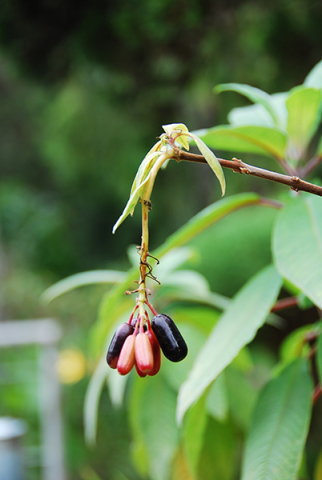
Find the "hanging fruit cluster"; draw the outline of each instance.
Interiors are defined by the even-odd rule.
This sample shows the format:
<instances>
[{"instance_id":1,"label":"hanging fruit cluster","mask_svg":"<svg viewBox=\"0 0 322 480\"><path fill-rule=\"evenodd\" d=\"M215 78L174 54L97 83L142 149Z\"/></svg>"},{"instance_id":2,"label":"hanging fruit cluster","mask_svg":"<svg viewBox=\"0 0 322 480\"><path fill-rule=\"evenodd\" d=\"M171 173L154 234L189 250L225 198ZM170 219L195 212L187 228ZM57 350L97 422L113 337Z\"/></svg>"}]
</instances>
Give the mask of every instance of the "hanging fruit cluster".
<instances>
[{"instance_id":1,"label":"hanging fruit cluster","mask_svg":"<svg viewBox=\"0 0 322 480\"><path fill-rule=\"evenodd\" d=\"M140 377L153 376L157 374L160 369L161 363L161 350L166 358L174 362L178 362L182 360L186 357L188 351L187 346L177 327L171 318L164 314L158 314L149 303L149 306L155 315L151 323L146 310L143 318L140 314L134 319L134 313L139 306L136 306L128 322L120 325L117 329L113 337L108 350L106 359L108 364L111 368L116 369L122 375L128 374L132 369L134 365L137 372Z\"/></svg>"}]
</instances>

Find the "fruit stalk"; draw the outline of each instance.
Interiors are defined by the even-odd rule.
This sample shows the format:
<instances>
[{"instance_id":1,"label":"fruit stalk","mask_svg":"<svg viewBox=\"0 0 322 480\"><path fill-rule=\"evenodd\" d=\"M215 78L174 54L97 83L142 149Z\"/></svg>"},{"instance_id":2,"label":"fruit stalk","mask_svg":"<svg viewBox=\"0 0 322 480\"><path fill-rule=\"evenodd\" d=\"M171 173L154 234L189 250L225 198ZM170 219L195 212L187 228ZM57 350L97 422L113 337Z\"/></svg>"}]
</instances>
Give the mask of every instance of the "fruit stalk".
<instances>
[{"instance_id":1,"label":"fruit stalk","mask_svg":"<svg viewBox=\"0 0 322 480\"><path fill-rule=\"evenodd\" d=\"M145 304L147 300L146 284L147 268L147 262L149 242L148 219L148 214L151 207L151 203L150 199L155 179L158 172L161 167L174 153L173 149L168 149L157 160L150 173L150 178L144 193L141 198L142 214L142 232L140 254L140 276L138 292L139 294L138 300L139 304L139 314L141 317L142 326L145 318Z\"/></svg>"}]
</instances>

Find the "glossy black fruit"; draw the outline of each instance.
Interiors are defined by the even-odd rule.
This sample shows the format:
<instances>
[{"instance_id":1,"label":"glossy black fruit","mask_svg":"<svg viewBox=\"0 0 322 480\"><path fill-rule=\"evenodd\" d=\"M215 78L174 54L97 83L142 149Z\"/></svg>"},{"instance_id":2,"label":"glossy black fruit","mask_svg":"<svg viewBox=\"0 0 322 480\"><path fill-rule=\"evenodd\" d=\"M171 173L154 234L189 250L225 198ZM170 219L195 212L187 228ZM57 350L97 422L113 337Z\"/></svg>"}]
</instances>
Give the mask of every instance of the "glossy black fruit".
<instances>
[{"instance_id":1,"label":"glossy black fruit","mask_svg":"<svg viewBox=\"0 0 322 480\"><path fill-rule=\"evenodd\" d=\"M178 362L182 360L186 357L188 351L187 346L182 336L177 327L173 321L170 317L164 314L157 314L153 319L151 325L154 333L166 358L173 362Z\"/></svg>"},{"instance_id":2,"label":"glossy black fruit","mask_svg":"<svg viewBox=\"0 0 322 480\"><path fill-rule=\"evenodd\" d=\"M133 326L128 324L129 323L124 323L119 326L115 332L111 342L107 353L106 360L109 366L114 369L117 367L118 358L123 345L126 339L129 335L133 334L134 330Z\"/></svg>"}]
</instances>

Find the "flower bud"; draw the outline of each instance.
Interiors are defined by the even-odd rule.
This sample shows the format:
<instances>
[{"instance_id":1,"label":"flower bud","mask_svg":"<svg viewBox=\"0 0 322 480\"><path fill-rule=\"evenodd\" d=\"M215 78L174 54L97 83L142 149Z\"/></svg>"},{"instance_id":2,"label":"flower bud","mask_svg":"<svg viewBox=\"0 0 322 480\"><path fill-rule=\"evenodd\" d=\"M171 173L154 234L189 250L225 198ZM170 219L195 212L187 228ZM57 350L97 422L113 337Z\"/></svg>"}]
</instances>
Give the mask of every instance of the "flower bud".
<instances>
[{"instance_id":1,"label":"flower bud","mask_svg":"<svg viewBox=\"0 0 322 480\"><path fill-rule=\"evenodd\" d=\"M154 333L151 328L148 328L146 334L150 341L152 349L153 357L153 366L152 370L148 373L149 376L153 376L157 374L159 372L161 364L161 353L160 346L156 337Z\"/></svg>"},{"instance_id":2,"label":"flower bud","mask_svg":"<svg viewBox=\"0 0 322 480\"><path fill-rule=\"evenodd\" d=\"M153 356L152 347L149 338L143 331L136 336L135 343L135 356L136 364L139 369L142 373L148 373L152 370L153 366Z\"/></svg>"},{"instance_id":3,"label":"flower bud","mask_svg":"<svg viewBox=\"0 0 322 480\"><path fill-rule=\"evenodd\" d=\"M126 339L121 350L117 364L117 370L121 375L125 375L129 373L133 367L135 360L135 339L134 335L129 335Z\"/></svg>"},{"instance_id":4,"label":"flower bud","mask_svg":"<svg viewBox=\"0 0 322 480\"><path fill-rule=\"evenodd\" d=\"M155 335L159 343L163 353L169 360L174 362L178 362L182 360L186 357L188 351L187 346L184 340L175 324L172 319L168 316L164 314L158 314L153 318L152 323L152 328Z\"/></svg>"},{"instance_id":5,"label":"flower bud","mask_svg":"<svg viewBox=\"0 0 322 480\"><path fill-rule=\"evenodd\" d=\"M119 326L115 332L111 342L107 353L106 360L108 364L111 368L116 369L118 361L119 356L124 343L127 337L132 334L134 330L133 326L129 325L128 323L124 323Z\"/></svg>"}]
</instances>

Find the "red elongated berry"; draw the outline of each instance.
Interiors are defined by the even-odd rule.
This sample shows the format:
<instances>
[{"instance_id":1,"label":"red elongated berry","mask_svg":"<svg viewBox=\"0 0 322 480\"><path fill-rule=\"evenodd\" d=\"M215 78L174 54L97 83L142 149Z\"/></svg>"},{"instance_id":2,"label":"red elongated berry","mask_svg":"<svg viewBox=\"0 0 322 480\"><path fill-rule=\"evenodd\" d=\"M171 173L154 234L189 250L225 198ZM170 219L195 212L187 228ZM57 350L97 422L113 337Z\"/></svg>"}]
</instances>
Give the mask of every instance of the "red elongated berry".
<instances>
[{"instance_id":1,"label":"red elongated berry","mask_svg":"<svg viewBox=\"0 0 322 480\"><path fill-rule=\"evenodd\" d=\"M134 330L133 326L129 325L128 323L124 323L119 326L115 332L110 344L109 348L107 353L106 360L108 364L111 368L116 369L118 361L119 356L124 343L127 337L132 334Z\"/></svg>"},{"instance_id":2,"label":"red elongated berry","mask_svg":"<svg viewBox=\"0 0 322 480\"><path fill-rule=\"evenodd\" d=\"M145 378L147 374L142 372L141 372L136 363L135 361L135 365L136 371L139 376L144 378L144 376Z\"/></svg>"},{"instance_id":3,"label":"red elongated berry","mask_svg":"<svg viewBox=\"0 0 322 480\"><path fill-rule=\"evenodd\" d=\"M162 314L158 314L153 318L152 323L152 328L159 343L163 353L169 360L174 362L178 362L182 360L186 357L188 351L187 346L177 327L173 321L168 315Z\"/></svg>"},{"instance_id":4,"label":"red elongated berry","mask_svg":"<svg viewBox=\"0 0 322 480\"><path fill-rule=\"evenodd\" d=\"M136 337L135 342L135 357L136 363L139 369L143 373L148 373L152 370L153 366L153 356L152 347L150 341L148 337L144 332L140 332Z\"/></svg>"},{"instance_id":5,"label":"red elongated berry","mask_svg":"<svg viewBox=\"0 0 322 480\"><path fill-rule=\"evenodd\" d=\"M117 368L118 372L122 375L126 375L130 372L134 365L135 359L135 335L129 335L126 339L121 350L117 364Z\"/></svg>"},{"instance_id":6,"label":"red elongated berry","mask_svg":"<svg viewBox=\"0 0 322 480\"><path fill-rule=\"evenodd\" d=\"M161 364L161 352L159 343L154 333L151 328L149 328L146 333L150 341L152 349L153 357L153 366L152 370L148 373L149 376L153 376L157 374L159 372Z\"/></svg>"}]
</instances>

